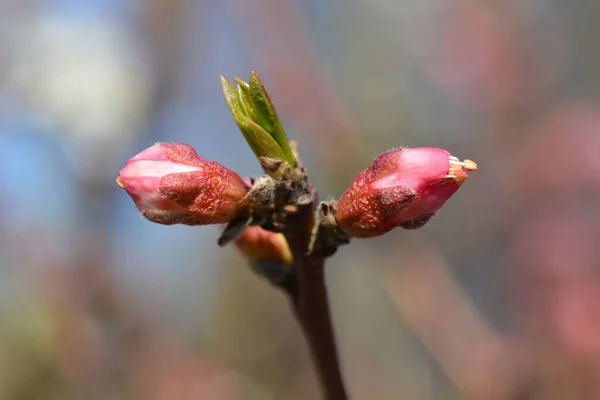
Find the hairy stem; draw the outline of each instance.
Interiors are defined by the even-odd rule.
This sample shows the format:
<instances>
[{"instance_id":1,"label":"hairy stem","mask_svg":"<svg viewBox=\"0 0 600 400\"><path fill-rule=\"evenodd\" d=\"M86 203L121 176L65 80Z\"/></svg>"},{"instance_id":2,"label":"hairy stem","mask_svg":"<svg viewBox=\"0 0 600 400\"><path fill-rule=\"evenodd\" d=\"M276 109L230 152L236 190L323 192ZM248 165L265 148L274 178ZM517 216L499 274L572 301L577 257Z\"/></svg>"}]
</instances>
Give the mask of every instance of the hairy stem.
<instances>
[{"instance_id":1,"label":"hairy stem","mask_svg":"<svg viewBox=\"0 0 600 400\"><path fill-rule=\"evenodd\" d=\"M329 302L325 283L324 266L324 257L317 254L307 254L313 218L311 207L306 207L298 216L299 220L290 231L284 233L287 239L294 257L294 268L297 281L297 291L296 296L292 296L294 313L301 327L309 348L319 379L327 400L346 400L347 396L341 374L336 344L331 320Z\"/></svg>"}]
</instances>

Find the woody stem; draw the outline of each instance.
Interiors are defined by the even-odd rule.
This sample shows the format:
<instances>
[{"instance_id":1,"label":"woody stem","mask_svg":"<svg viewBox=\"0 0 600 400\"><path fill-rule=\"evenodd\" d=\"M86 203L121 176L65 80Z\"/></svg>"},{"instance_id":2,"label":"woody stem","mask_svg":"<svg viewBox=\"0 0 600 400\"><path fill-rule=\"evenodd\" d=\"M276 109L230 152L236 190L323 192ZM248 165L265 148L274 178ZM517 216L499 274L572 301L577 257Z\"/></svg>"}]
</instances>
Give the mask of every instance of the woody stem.
<instances>
[{"instance_id":1,"label":"woody stem","mask_svg":"<svg viewBox=\"0 0 600 400\"><path fill-rule=\"evenodd\" d=\"M325 283L324 266L324 256L313 253L307 254L310 238L310 232L314 221L311 207L304 207L297 216L297 224L284 232L294 258L293 266L297 282L297 291L292 296L292 305L294 313L306 339L317 374L327 400L346 400L347 396L341 374L336 344L331 319L329 302Z\"/></svg>"}]
</instances>

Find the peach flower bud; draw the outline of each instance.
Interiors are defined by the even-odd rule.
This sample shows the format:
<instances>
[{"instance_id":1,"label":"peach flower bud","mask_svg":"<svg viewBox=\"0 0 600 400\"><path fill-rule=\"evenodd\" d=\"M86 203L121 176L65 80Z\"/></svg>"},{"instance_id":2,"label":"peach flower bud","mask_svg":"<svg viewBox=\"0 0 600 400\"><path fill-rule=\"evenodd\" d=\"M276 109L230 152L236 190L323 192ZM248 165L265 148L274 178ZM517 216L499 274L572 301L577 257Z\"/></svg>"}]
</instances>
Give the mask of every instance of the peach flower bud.
<instances>
[{"instance_id":1,"label":"peach flower bud","mask_svg":"<svg viewBox=\"0 0 600 400\"><path fill-rule=\"evenodd\" d=\"M217 163L201 158L190 145L179 143L158 143L130 159L119 173L117 184L127 192L144 218L156 223L167 225L177 224L196 225L226 223L241 212L241 201L248 191L248 187L237 174Z\"/></svg>"},{"instance_id":2,"label":"peach flower bud","mask_svg":"<svg viewBox=\"0 0 600 400\"><path fill-rule=\"evenodd\" d=\"M406 229L416 229L428 222L431 218L457 190L467 177L465 170L474 171L478 166L471 160L460 161L445 150L434 148L400 148L388 151L378 156L370 167L358 174L354 181L338 201L335 217L340 228L350 237L368 238L381 235L399 226Z\"/></svg>"},{"instance_id":3,"label":"peach flower bud","mask_svg":"<svg viewBox=\"0 0 600 400\"><path fill-rule=\"evenodd\" d=\"M283 234L274 232L268 231L258 226L252 226L247 228L239 238L234 242L243 255L250 261L274 261L283 264L290 264L292 261L292 255L287 242Z\"/></svg>"}]
</instances>

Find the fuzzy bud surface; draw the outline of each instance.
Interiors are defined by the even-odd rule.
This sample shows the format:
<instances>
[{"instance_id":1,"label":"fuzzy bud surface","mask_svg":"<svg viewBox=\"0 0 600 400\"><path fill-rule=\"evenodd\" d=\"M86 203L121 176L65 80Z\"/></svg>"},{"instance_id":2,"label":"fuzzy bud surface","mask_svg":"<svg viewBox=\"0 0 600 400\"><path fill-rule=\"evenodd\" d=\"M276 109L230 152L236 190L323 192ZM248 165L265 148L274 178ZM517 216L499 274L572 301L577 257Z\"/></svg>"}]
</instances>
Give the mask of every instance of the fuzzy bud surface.
<instances>
[{"instance_id":1,"label":"fuzzy bud surface","mask_svg":"<svg viewBox=\"0 0 600 400\"><path fill-rule=\"evenodd\" d=\"M117 184L129 194L142 216L152 222L167 225L177 224L198 225L226 223L239 213L242 200L248 191L248 187L237 174L217 163L198 156L195 150L189 145L181 143L158 143L141 152L129 160L119 173Z\"/></svg>"},{"instance_id":2,"label":"fuzzy bud surface","mask_svg":"<svg viewBox=\"0 0 600 400\"><path fill-rule=\"evenodd\" d=\"M388 151L378 156L370 167L358 174L354 181L338 201L335 216L339 227L350 237L366 238L379 236L397 227L408 229L420 228L428 222L431 218L458 189L468 176L465 170L472 171L477 169L476 163L469 160L461 161L445 150L434 148L401 148Z\"/></svg>"}]
</instances>

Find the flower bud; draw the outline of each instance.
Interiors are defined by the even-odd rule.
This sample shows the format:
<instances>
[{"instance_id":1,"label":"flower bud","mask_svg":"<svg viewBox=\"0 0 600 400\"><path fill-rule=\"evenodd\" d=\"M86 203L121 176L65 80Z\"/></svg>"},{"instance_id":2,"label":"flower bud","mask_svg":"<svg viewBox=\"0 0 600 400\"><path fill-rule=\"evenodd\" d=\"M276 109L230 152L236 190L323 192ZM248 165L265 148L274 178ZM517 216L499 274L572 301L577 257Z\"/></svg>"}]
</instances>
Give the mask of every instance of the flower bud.
<instances>
[{"instance_id":1,"label":"flower bud","mask_svg":"<svg viewBox=\"0 0 600 400\"><path fill-rule=\"evenodd\" d=\"M217 163L201 158L190 145L179 143L158 143L131 158L119 173L117 184L127 192L144 218L156 223L167 225L177 224L198 225L224 223L228 222L240 212L240 202L248 192L248 187L238 175Z\"/></svg>"},{"instance_id":2,"label":"flower bud","mask_svg":"<svg viewBox=\"0 0 600 400\"><path fill-rule=\"evenodd\" d=\"M268 231L258 226L252 226L247 228L235 242L236 245L243 255L250 261L273 261L282 264L290 264L292 261L292 255L287 242L283 234L274 232Z\"/></svg>"},{"instance_id":3,"label":"flower bud","mask_svg":"<svg viewBox=\"0 0 600 400\"><path fill-rule=\"evenodd\" d=\"M445 150L434 148L401 148L388 151L378 156L370 167L358 174L351 186L347 189L338 202L335 215L339 227L350 237L368 238L381 235L398 226L407 229L415 229L424 225L458 189L467 177L465 170L472 171L477 169L476 164L470 160L460 161Z\"/></svg>"}]
</instances>

